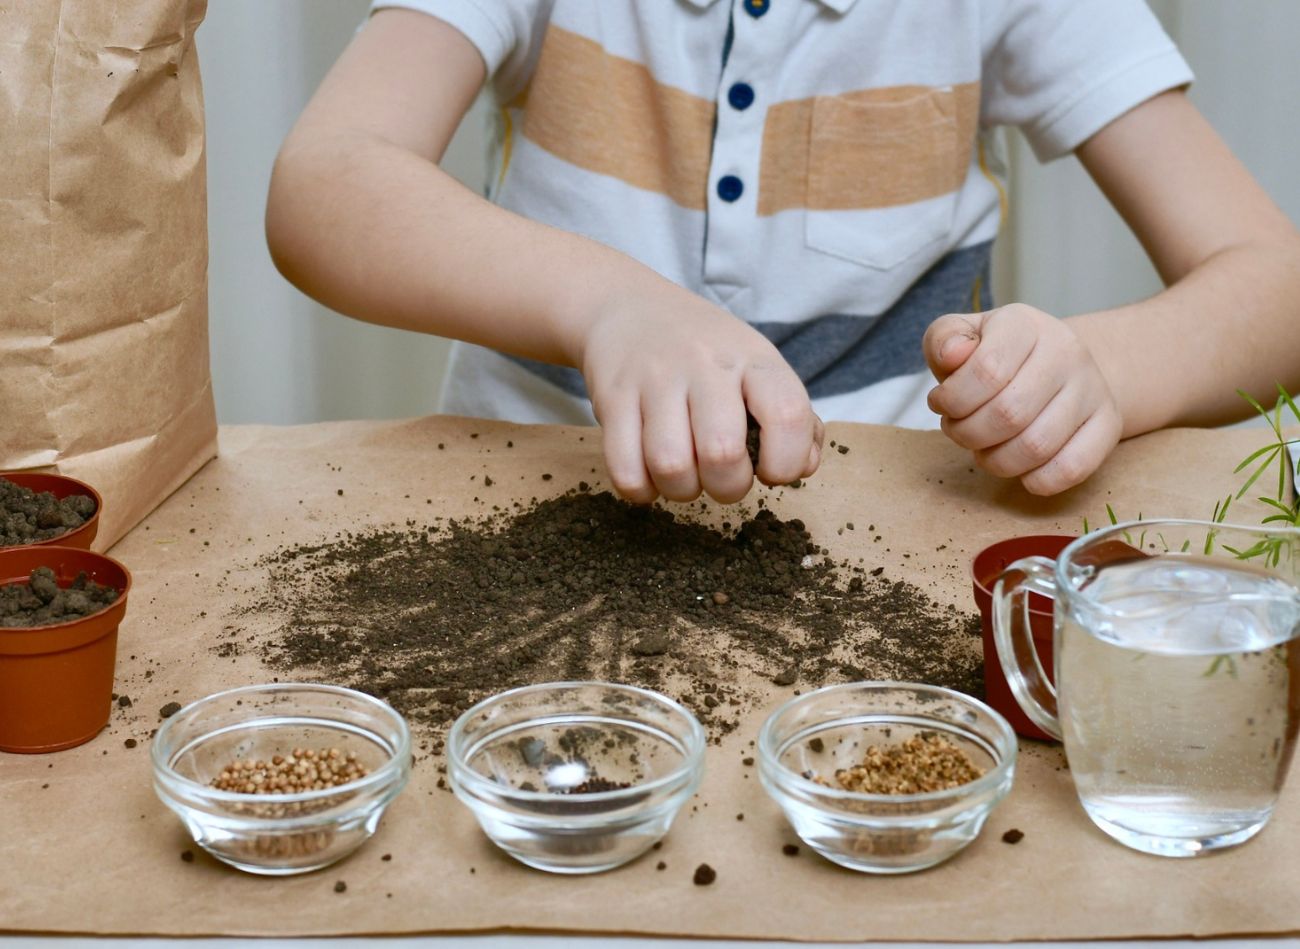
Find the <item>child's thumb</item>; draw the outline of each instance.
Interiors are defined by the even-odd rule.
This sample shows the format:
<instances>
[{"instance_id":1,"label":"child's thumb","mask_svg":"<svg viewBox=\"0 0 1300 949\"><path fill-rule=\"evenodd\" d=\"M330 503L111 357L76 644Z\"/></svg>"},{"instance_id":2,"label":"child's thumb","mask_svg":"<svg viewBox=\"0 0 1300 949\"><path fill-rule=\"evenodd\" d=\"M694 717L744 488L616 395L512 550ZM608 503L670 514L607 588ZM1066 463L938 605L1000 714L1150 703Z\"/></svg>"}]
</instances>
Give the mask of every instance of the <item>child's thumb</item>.
<instances>
[{"instance_id":1,"label":"child's thumb","mask_svg":"<svg viewBox=\"0 0 1300 949\"><path fill-rule=\"evenodd\" d=\"M962 365L974 351L980 340L981 314L951 314L937 318L928 328L923 339L923 349L927 363L937 380L941 382Z\"/></svg>"}]
</instances>

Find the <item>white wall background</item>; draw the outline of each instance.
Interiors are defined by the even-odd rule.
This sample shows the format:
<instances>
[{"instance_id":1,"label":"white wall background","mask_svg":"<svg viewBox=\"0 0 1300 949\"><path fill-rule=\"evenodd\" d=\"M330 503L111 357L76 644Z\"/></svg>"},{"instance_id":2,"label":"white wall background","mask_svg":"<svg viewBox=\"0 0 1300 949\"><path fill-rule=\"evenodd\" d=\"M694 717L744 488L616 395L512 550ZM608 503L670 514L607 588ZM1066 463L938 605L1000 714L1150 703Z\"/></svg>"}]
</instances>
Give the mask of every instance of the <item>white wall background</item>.
<instances>
[{"instance_id":1,"label":"white wall background","mask_svg":"<svg viewBox=\"0 0 1300 949\"><path fill-rule=\"evenodd\" d=\"M264 198L275 151L314 88L365 16L368 0L210 0L208 18L197 37L205 80L209 139L210 304L214 380L220 421L290 423L339 418L398 417L433 412L446 354L445 341L367 325L334 314L295 291L273 270L261 232ZM1217 0L1152 0L1152 5L1197 72L1192 97L1291 219L1300 224L1300 58L1294 50L1300 34L1300 4L1293 0L1252 0L1248 5ZM1150 296L1160 284L1140 247L1073 158L1041 167L1018 136L1012 136L1010 154L1013 177L1010 220L999 240L996 289L999 301L1022 300L1062 316ZM480 102L466 119L443 165L476 190L485 178L486 111Z\"/></svg>"}]
</instances>

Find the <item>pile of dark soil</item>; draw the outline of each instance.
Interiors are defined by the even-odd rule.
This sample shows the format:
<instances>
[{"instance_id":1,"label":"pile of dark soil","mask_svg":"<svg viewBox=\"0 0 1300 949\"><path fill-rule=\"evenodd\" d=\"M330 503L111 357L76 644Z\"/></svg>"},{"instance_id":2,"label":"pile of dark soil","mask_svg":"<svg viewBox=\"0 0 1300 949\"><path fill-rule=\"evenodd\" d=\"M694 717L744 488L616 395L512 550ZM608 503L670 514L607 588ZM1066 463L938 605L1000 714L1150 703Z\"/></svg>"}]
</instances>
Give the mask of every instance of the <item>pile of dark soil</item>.
<instances>
[{"instance_id":1,"label":"pile of dark soil","mask_svg":"<svg viewBox=\"0 0 1300 949\"><path fill-rule=\"evenodd\" d=\"M67 589L59 587L55 574L47 567L40 567L31 573L29 583L17 583L0 586L0 628L27 628L60 624L97 613L117 600L120 592L113 588L96 584L83 571Z\"/></svg>"},{"instance_id":2,"label":"pile of dark soil","mask_svg":"<svg viewBox=\"0 0 1300 949\"><path fill-rule=\"evenodd\" d=\"M278 614L278 627L263 653L272 666L344 683L384 698L415 720L440 726L489 693L540 681L596 679L645 685L678 697L699 715L715 737L734 728L751 703L768 699L760 680L803 689L832 681L886 678L936 683L976 693L983 691L977 619L936 603L916 586L884 577L883 570L832 562L798 520L783 521L766 509L737 527L725 522L719 530L660 509L631 506L608 493L591 494L583 488L508 514L347 535L325 544L291 547L265 558L270 590L249 612Z\"/></svg>"},{"instance_id":3,"label":"pile of dark soil","mask_svg":"<svg viewBox=\"0 0 1300 949\"><path fill-rule=\"evenodd\" d=\"M49 492L36 492L0 477L0 547L30 544L48 540L80 527L94 515L95 501L87 495L73 495L60 500Z\"/></svg>"}]
</instances>

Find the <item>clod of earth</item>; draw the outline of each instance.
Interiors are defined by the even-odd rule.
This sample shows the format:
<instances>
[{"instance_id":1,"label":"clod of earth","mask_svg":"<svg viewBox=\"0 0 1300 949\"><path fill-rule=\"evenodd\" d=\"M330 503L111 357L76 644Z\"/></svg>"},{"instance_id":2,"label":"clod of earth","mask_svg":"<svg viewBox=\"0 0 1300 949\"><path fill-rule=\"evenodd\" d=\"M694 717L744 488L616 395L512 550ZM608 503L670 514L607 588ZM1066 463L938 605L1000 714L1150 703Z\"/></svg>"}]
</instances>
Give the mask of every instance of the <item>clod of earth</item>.
<instances>
[{"instance_id":1,"label":"clod of earth","mask_svg":"<svg viewBox=\"0 0 1300 949\"><path fill-rule=\"evenodd\" d=\"M183 707L177 702L173 701L165 704L159 710L160 717L164 718L168 718L178 712Z\"/></svg>"},{"instance_id":2,"label":"clod of earth","mask_svg":"<svg viewBox=\"0 0 1300 949\"><path fill-rule=\"evenodd\" d=\"M766 508L737 526L717 528L662 509L632 506L607 493L571 492L508 512L394 529L368 529L317 544L288 547L262 559L267 585L253 589L243 613L273 627L262 639L261 656L274 668L345 684L385 699L415 722L441 727L485 695L536 682L597 679L642 685L678 697L699 716L714 739L735 729L749 709L769 700L763 680L812 687L831 681L890 679L929 682L981 694L982 664L978 618L936 602L915 585L868 574L869 567L833 561L798 520L783 520Z\"/></svg>"},{"instance_id":3,"label":"clod of earth","mask_svg":"<svg viewBox=\"0 0 1300 949\"><path fill-rule=\"evenodd\" d=\"M708 863L702 863L696 869L693 876L693 881L696 886L706 886L714 883L717 877L717 873Z\"/></svg>"},{"instance_id":4,"label":"clod of earth","mask_svg":"<svg viewBox=\"0 0 1300 949\"><path fill-rule=\"evenodd\" d=\"M61 499L48 492L36 492L0 476L0 547L30 544L52 539L80 527L95 514L94 499L86 495L74 495Z\"/></svg>"},{"instance_id":5,"label":"clod of earth","mask_svg":"<svg viewBox=\"0 0 1300 949\"><path fill-rule=\"evenodd\" d=\"M37 567L30 575L28 583L16 583L0 586L0 628L28 628L56 625L98 613L117 600L120 594L116 589L95 583L83 572L66 588L60 587L53 571L47 567Z\"/></svg>"}]
</instances>

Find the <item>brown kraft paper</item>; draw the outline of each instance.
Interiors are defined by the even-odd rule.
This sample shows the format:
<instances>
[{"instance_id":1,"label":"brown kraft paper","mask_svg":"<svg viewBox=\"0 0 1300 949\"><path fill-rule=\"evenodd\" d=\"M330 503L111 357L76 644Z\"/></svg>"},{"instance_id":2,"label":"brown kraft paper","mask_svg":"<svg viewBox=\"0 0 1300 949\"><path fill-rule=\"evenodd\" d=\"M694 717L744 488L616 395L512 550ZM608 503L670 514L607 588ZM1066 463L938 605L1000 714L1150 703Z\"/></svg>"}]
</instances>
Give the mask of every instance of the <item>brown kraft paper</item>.
<instances>
[{"instance_id":1,"label":"brown kraft paper","mask_svg":"<svg viewBox=\"0 0 1300 949\"><path fill-rule=\"evenodd\" d=\"M208 362L206 196L203 107L194 33L205 12L206 0L27 0L0 5L0 69L0 242L5 258L0 277L0 470L53 469L94 484L105 498L96 548L107 549L215 453L215 418Z\"/></svg>"},{"instance_id":2,"label":"brown kraft paper","mask_svg":"<svg viewBox=\"0 0 1300 949\"><path fill-rule=\"evenodd\" d=\"M1243 847L1205 859L1175 862L1129 851L1093 828L1078 803L1057 746L1022 740L1014 788L969 849L934 869L903 877L870 877L838 868L804 848L793 858L781 851L797 839L745 760L765 713L793 692L755 678L768 697L733 733L707 749L705 782L657 851L607 874L565 878L526 868L493 849L463 806L437 784L442 758L417 728L413 777L372 840L343 862L317 873L277 879L240 874L196 850L177 819L153 796L148 748L162 705L285 674L265 668L251 644L235 655L217 653L220 643L254 641L276 622L254 609L265 575L255 559L289 544L320 542L346 530L471 514L564 492L583 480L607 486L595 429L528 427L447 418L222 429L222 453L112 550L134 573L136 583L121 633L116 690L132 698L92 743L51 756L0 756L0 930L167 935L322 935L519 930L812 940L934 940L977 941L1276 934L1300 932L1295 863L1300 844L1300 792L1294 773L1269 827ZM800 517L833 557L887 565L889 575L925 586L936 598L973 613L968 567L972 554L994 540L1019 533L1080 532L1083 517L1104 522L1107 502L1119 516L1208 516L1216 500L1241 483L1232 465L1268 437L1267 431L1167 431L1124 443L1088 485L1044 500L974 470L967 455L938 433L836 424L827 433L849 452L828 451L821 471L800 489L756 490L781 517ZM1256 524L1263 512L1244 501L1233 504L1233 520ZM702 861L717 869L715 884L696 887L691 876ZM1000 840L1013 827L1025 835L1014 847Z\"/></svg>"}]
</instances>

